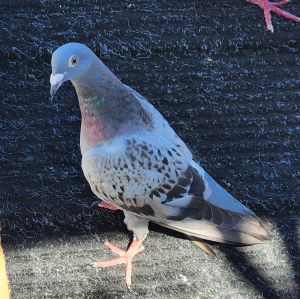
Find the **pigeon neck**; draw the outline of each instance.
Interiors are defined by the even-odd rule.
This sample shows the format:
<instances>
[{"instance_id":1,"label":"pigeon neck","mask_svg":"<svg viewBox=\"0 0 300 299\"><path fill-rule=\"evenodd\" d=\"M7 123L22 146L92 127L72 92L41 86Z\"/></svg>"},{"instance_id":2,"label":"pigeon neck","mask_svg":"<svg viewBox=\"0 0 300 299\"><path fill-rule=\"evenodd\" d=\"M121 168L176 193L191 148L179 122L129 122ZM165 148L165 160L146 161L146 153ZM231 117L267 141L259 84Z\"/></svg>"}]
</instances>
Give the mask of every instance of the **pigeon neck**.
<instances>
[{"instance_id":1,"label":"pigeon neck","mask_svg":"<svg viewBox=\"0 0 300 299\"><path fill-rule=\"evenodd\" d=\"M103 144L115 136L119 134L131 132L145 125L148 119L140 104L135 98L124 86L118 78L114 75L103 65L106 68L94 69L88 74L76 80L72 81L77 93L82 116L81 135L81 143L82 151L86 151L90 148Z\"/></svg>"},{"instance_id":2,"label":"pigeon neck","mask_svg":"<svg viewBox=\"0 0 300 299\"><path fill-rule=\"evenodd\" d=\"M104 97L109 90L112 91L122 87L123 84L121 82L98 58L87 71L78 78L71 80L76 90L79 101L79 105L81 99L86 99L92 97L98 97L102 95Z\"/></svg>"}]
</instances>

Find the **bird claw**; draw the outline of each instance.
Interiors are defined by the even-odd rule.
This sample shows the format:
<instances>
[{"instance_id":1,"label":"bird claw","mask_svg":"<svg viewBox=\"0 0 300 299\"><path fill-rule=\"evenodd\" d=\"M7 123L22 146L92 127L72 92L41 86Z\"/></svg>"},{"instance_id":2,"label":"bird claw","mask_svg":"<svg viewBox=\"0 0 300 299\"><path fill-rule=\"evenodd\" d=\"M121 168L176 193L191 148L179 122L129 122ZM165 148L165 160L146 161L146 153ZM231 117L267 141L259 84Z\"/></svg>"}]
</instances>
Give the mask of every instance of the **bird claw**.
<instances>
[{"instance_id":1,"label":"bird claw","mask_svg":"<svg viewBox=\"0 0 300 299\"><path fill-rule=\"evenodd\" d=\"M125 280L127 288L130 289L131 284L132 268L132 261L135 256L143 251L144 251L144 247L142 244L143 240L139 240L139 241L134 238L128 249L126 251L121 249L107 241L104 242L104 245L108 248L113 252L120 256L115 258L104 261L96 262L92 263L91 265L96 268L105 268L121 264L125 264Z\"/></svg>"},{"instance_id":2,"label":"bird claw","mask_svg":"<svg viewBox=\"0 0 300 299\"><path fill-rule=\"evenodd\" d=\"M300 18L292 14L287 12L280 8L278 7L282 7L290 2L288 0L284 0L274 3L273 3L268 0L245 0L250 3L255 4L262 8L264 12L265 20L268 31L269 29L272 33L274 32L274 28L272 24L271 16L271 12L273 12L286 18L296 22L300 22Z\"/></svg>"}]
</instances>

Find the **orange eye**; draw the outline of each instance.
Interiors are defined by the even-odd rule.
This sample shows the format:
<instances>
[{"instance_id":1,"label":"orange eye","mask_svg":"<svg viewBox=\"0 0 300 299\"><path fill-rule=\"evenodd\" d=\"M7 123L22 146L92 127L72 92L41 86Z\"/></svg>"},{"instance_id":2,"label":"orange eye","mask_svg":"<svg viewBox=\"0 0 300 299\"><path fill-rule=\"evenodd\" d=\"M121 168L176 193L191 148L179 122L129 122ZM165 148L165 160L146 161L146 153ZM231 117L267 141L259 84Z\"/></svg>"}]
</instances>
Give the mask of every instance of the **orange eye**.
<instances>
[{"instance_id":1,"label":"orange eye","mask_svg":"<svg viewBox=\"0 0 300 299\"><path fill-rule=\"evenodd\" d=\"M72 64L73 65L77 64L77 58L74 57L74 59L73 57L71 62Z\"/></svg>"},{"instance_id":2,"label":"orange eye","mask_svg":"<svg viewBox=\"0 0 300 299\"><path fill-rule=\"evenodd\" d=\"M73 67L76 66L79 60L80 59L76 56L72 56L69 61L69 66Z\"/></svg>"}]
</instances>

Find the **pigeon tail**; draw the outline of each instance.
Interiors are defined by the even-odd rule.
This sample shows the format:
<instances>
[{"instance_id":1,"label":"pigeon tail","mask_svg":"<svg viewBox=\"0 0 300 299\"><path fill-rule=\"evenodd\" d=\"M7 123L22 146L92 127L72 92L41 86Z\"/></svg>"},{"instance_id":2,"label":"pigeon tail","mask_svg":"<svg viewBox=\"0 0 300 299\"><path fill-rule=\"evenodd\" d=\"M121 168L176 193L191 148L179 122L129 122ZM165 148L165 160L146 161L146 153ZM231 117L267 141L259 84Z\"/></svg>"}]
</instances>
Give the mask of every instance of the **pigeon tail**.
<instances>
[{"instance_id":1,"label":"pigeon tail","mask_svg":"<svg viewBox=\"0 0 300 299\"><path fill-rule=\"evenodd\" d=\"M234 226L218 225L208 221L197 221L197 220L188 218L183 221L170 221L163 223L158 223L158 224L193 237L204 239L217 242L239 245L253 245L262 243L271 238L272 234L270 224L269 224L257 217L247 216L233 212L227 211L236 223Z\"/></svg>"}]
</instances>

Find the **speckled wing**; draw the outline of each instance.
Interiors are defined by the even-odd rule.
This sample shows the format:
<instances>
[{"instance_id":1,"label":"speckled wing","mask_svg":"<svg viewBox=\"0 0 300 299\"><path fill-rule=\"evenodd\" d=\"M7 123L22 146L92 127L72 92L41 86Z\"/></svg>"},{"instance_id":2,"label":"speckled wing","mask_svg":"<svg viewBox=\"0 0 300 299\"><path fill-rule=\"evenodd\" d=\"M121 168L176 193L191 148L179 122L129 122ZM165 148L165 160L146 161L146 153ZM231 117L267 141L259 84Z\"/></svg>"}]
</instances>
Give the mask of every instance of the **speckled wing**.
<instances>
[{"instance_id":1,"label":"speckled wing","mask_svg":"<svg viewBox=\"0 0 300 299\"><path fill-rule=\"evenodd\" d=\"M163 137L147 132L143 134L127 135L114 139L111 143L88 151L83 157L82 164L84 173L91 186L92 190L102 199L122 209L160 224L192 236L222 242L245 244L251 244L260 243L263 239L268 238L269 234L262 222L248 209L236 200L206 174L202 168L192 161L189 153L178 143L173 144Z\"/></svg>"},{"instance_id":2,"label":"speckled wing","mask_svg":"<svg viewBox=\"0 0 300 299\"><path fill-rule=\"evenodd\" d=\"M165 218L163 208L161 203L165 198L167 193L176 182L177 179L185 170L191 161L191 155L183 143L179 142L172 143L162 137L151 132L144 132L139 134L125 135L121 136L102 146L94 148L88 151L83 155L82 164L83 171L95 194L107 202L115 205L122 209L144 216L150 215L159 219ZM154 198L156 192L162 192L161 198L158 199ZM147 205L147 213L143 213L146 209Z\"/></svg>"},{"instance_id":3,"label":"speckled wing","mask_svg":"<svg viewBox=\"0 0 300 299\"><path fill-rule=\"evenodd\" d=\"M170 180L166 176L161 186L152 191L149 196L153 202L160 201L163 207L163 215L166 219L158 222L163 225L190 235L215 241L242 244L248 244L261 243L262 240L269 238L271 234L269 228L249 209L237 200L223 188L200 166L195 162L188 158L182 166L183 171L178 172L178 176L174 177ZM150 103L137 92L129 87L128 88L141 104L144 109L154 117L156 130L160 132L161 136L171 142L179 142L184 150L189 152L184 143L180 140L164 118Z\"/></svg>"},{"instance_id":4,"label":"speckled wing","mask_svg":"<svg viewBox=\"0 0 300 299\"><path fill-rule=\"evenodd\" d=\"M266 225L250 210L234 198L208 175L199 165L192 161L191 165L179 176L176 182L169 191L165 195L158 194L156 189L155 195L161 198L165 198L162 203L166 217L165 221L157 221L162 225L194 237L216 241L237 244L245 244L247 245L259 243L270 237L270 231Z\"/></svg>"}]
</instances>

